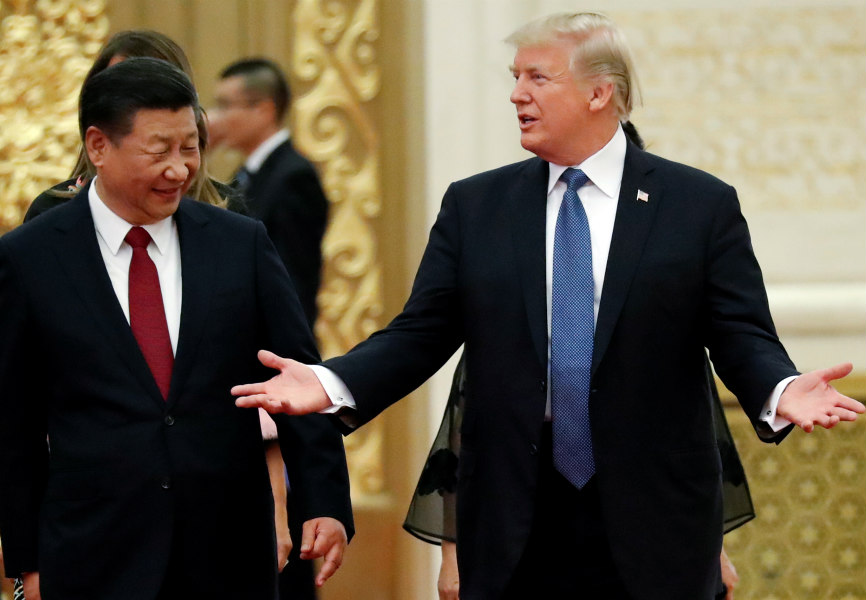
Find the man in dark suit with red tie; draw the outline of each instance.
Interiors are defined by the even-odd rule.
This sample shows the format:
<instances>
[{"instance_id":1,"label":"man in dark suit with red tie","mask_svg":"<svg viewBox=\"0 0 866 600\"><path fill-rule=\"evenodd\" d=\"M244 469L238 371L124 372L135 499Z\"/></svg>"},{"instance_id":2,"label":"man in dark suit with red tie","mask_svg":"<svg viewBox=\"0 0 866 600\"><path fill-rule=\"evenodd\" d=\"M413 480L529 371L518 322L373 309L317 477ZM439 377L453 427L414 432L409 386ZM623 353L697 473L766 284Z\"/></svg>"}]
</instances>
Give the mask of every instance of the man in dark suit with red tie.
<instances>
[{"instance_id":1,"label":"man in dark suit with red tie","mask_svg":"<svg viewBox=\"0 0 866 600\"><path fill-rule=\"evenodd\" d=\"M516 46L511 101L516 107L522 146L537 157L455 182L447 190L406 306L390 324L345 355L311 368L262 352L263 363L282 371L270 381L236 387L239 405L295 414L339 408L348 426L364 424L425 381L465 342L466 383L457 486L457 549L462 599L713 600L718 587L722 526L720 459L714 439L710 383L705 368L706 347L717 371L765 440L780 441L794 423L806 430L857 418L864 405L837 393L828 383L851 372L850 363L798 376L775 332L761 275L734 189L706 173L646 153L627 141L620 125L628 119L635 91L629 52L616 26L601 14L557 14L524 26L508 39Z\"/></svg>"},{"instance_id":2,"label":"man in dark suit with red tie","mask_svg":"<svg viewBox=\"0 0 866 600\"><path fill-rule=\"evenodd\" d=\"M257 414L235 408L228 387L263 372L253 357L254 350L269 343L302 360L317 360L316 348L291 282L261 223L183 197L198 169L197 94L186 76L168 63L153 59L129 59L93 77L81 91L80 134L98 175L74 200L0 238L0 525L7 576L24 574L27 597L64 600L103 598L134 600L197 598L274 600L277 576L272 499ZM353 527L342 441L325 416L312 419L277 418L283 456L295 486L293 509L303 515L310 540L307 557L325 556L320 583L336 570Z\"/></svg>"}]
</instances>

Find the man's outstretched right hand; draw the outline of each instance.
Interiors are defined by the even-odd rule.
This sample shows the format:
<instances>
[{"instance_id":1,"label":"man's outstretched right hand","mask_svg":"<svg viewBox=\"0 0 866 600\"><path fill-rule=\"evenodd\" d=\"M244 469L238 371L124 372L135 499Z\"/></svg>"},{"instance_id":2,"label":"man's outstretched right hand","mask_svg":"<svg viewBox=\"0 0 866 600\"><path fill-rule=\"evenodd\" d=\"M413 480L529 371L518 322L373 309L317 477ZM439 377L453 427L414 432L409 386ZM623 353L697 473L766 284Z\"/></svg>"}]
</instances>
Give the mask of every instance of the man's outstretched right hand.
<instances>
[{"instance_id":1,"label":"man's outstretched right hand","mask_svg":"<svg viewBox=\"0 0 866 600\"><path fill-rule=\"evenodd\" d=\"M237 397L236 406L244 408L259 407L272 414L279 413L294 415L300 415L319 412L333 405L320 382L310 367L299 362L283 358L264 349L257 354L260 361L264 366L281 371L266 382L238 385L233 387L231 393Z\"/></svg>"}]
</instances>

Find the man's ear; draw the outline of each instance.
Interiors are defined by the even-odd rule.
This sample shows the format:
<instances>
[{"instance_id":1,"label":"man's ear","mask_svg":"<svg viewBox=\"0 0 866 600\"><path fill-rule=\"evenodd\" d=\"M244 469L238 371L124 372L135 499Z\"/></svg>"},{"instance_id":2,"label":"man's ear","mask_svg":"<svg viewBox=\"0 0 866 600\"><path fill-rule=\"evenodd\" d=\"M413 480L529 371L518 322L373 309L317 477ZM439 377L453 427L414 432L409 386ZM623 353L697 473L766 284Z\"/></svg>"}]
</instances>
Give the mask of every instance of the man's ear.
<instances>
[{"instance_id":1,"label":"man's ear","mask_svg":"<svg viewBox=\"0 0 866 600\"><path fill-rule=\"evenodd\" d=\"M613 100L614 86L612 81L601 79L595 83L589 106L590 111L595 112L603 110L611 104Z\"/></svg>"},{"instance_id":2,"label":"man's ear","mask_svg":"<svg viewBox=\"0 0 866 600\"><path fill-rule=\"evenodd\" d=\"M96 126L91 126L86 129L84 143L85 149L92 164L96 167L101 167L104 161L105 154L111 141L105 133Z\"/></svg>"},{"instance_id":3,"label":"man's ear","mask_svg":"<svg viewBox=\"0 0 866 600\"><path fill-rule=\"evenodd\" d=\"M277 117L277 111L275 102L271 99L268 98L258 102L255 108L262 113L265 121L279 124L279 121Z\"/></svg>"}]
</instances>

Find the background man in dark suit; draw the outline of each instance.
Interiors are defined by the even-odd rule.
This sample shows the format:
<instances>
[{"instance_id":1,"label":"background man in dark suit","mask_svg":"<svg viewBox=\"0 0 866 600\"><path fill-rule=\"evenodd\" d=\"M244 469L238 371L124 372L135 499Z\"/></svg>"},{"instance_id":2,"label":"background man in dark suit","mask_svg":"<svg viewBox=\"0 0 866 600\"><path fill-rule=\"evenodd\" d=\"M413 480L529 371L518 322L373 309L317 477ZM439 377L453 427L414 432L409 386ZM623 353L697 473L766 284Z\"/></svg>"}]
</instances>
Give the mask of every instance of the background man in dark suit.
<instances>
[{"instance_id":1,"label":"background man in dark suit","mask_svg":"<svg viewBox=\"0 0 866 600\"><path fill-rule=\"evenodd\" d=\"M210 131L214 142L242 152L246 161L234 176L232 185L243 196L247 213L263 223L292 279L311 331L318 315L316 300L321 281L322 258L321 243L327 225L328 203L313 165L296 151L291 142L289 132L283 125L291 100L290 88L281 69L271 60L251 58L233 62L222 71L215 93L216 106L210 113ZM299 600L316 598L311 562L297 560L300 547L300 523L291 511L288 516L293 547L289 563L280 575L281 595Z\"/></svg>"},{"instance_id":2,"label":"background man in dark suit","mask_svg":"<svg viewBox=\"0 0 866 600\"><path fill-rule=\"evenodd\" d=\"M345 355L311 369L265 352L259 358L282 373L268 382L237 387L238 404L292 413L327 410L347 405L345 420L352 427L366 422L426 380L464 341L467 379L457 490L457 548L462 598L549 598L711 600L717 589L722 531L720 459L713 437L709 381L703 364L707 347L718 373L766 440L779 441L795 423L805 430L855 419L864 406L836 392L828 383L851 372L850 363L799 376L775 333L760 272L734 189L709 175L644 152L626 141L620 123L627 120L634 97L631 60L617 27L602 15L557 15L525 25L508 39L516 46L513 93L523 146L538 157L455 182L447 190L406 307L387 327Z\"/></svg>"},{"instance_id":3,"label":"background man in dark suit","mask_svg":"<svg viewBox=\"0 0 866 600\"><path fill-rule=\"evenodd\" d=\"M272 500L257 414L236 409L226 387L263 372L251 355L262 344L275 344L297 359L316 360L317 352L292 285L261 223L182 197L199 167L196 92L183 72L159 59L129 59L94 76L82 88L79 129L86 149L98 176L72 201L0 238L0 500L0 527L8 576L24 573L27 597L66 600L98 598L137 599L173 598L274 599L277 573ZM320 582L336 571L352 529L347 472L341 438L324 416L311 419L277 418L284 459L296 486L293 509L304 515L308 557L325 556Z\"/></svg>"},{"instance_id":4,"label":"background man in dark suit","mask_svg":"<svg viewBox=\"0 0 866 600\"><path fill-rule=\"evenodd\" d=\"M328 203L313 165L295 150L283 122L290 104L290 92L285 76L276 64L266 59L250 58L234 62L222 71L215 93L216 107L211 112L211 132L215 144L223 144L244 154L246 162L235 175L233 183L245 197L249 214L263 222L296 287L305 314L312 330L317 314L316 297L320 285L322 262L321 244L327 223Z\"/></svg>"}]
</instances>

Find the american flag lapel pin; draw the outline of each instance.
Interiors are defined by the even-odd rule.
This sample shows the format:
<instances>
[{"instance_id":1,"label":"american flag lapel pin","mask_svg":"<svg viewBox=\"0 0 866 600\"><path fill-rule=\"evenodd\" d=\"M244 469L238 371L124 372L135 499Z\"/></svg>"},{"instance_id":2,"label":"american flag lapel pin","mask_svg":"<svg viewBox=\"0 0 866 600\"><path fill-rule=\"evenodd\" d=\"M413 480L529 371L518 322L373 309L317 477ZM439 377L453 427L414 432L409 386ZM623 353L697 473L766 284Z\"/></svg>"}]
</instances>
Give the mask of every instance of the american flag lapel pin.
<instances>
[{"instance_id":1,"label":"american flag lapel pin","mask_svg":"<svg viewBox=\"0 0 866 600\"><path fill-rule=\"evenodd\" d=\"M638 190L637 195L637 200L643 202L648 202L649 198L649 194L646 192L642 190Z\"/></svg>"}]
</instances>

